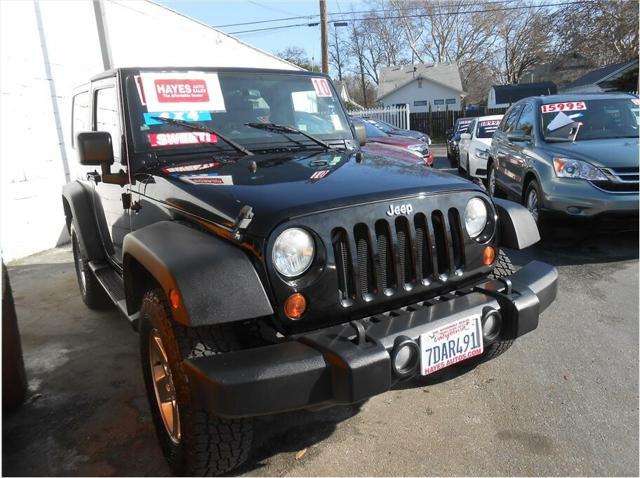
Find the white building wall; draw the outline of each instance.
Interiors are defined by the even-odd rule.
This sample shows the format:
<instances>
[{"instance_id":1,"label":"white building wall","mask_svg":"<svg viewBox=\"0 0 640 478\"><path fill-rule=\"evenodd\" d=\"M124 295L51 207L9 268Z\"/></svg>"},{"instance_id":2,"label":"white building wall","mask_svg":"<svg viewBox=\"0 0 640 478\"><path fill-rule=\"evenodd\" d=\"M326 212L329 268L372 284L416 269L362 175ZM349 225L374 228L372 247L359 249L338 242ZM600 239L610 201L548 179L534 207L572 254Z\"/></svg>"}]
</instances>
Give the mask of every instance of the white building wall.
<instances>
[{"instance_id":1,"label":"white building wall","mask_svg":"<svg viewBox=\"0 0 640 478\"><path fill-rule=\"evenodd\" d=\"M71 147L69 127L72 89L103 70L93 4L90 0L78 1L0 0L0 250L5 261L31 254L54 246L67 240L60 193L63 185L76 175L77 160ZM292 65L188 18L145 0L104 0L103 6L113 66L246 66L268 68L295 69Z\"/></svg>"},{"instance_id":2,"label":"white building wall","mask_svg":"<svg viewBox=\"0 0 640 478\"><path fill-rule=\"evenodd\" d=\"M424 79L421 83L418 79L394 91L383 98L378 102L385 106L390 106L396 104L409 104L410 112L428 112L431 104L431 111L457 111L461 110L461 103L460 92L442 85ZM446 105L446 99L455 99L455 103ZM433 102L436 100L444 100L445 104L437 105ZM425 105L415 104L416 101L426 101Z\"/></svg>"}]
</instances>

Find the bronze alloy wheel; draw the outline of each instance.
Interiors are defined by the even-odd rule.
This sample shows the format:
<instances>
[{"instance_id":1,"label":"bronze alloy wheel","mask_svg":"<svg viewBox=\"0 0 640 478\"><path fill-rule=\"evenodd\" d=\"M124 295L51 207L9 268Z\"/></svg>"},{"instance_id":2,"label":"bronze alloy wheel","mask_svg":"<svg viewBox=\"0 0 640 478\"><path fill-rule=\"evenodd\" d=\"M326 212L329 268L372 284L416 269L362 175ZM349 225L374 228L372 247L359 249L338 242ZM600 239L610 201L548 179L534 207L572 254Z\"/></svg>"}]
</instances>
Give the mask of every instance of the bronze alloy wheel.
<instances>
[{"instance_id":1,"label":"bronze alloy wheel","mask_svg":"<svg viewBox=\"0 0 640 478\"><path fill-rule=\"evenodd\" d=\"M167 433L174 444L180 444L181 434L179 411L176 396L176 392L167 355L158 331L157 329L153 329L149 337L149 364L155 393L156 403Z\"/></svg>"}]
</instances>

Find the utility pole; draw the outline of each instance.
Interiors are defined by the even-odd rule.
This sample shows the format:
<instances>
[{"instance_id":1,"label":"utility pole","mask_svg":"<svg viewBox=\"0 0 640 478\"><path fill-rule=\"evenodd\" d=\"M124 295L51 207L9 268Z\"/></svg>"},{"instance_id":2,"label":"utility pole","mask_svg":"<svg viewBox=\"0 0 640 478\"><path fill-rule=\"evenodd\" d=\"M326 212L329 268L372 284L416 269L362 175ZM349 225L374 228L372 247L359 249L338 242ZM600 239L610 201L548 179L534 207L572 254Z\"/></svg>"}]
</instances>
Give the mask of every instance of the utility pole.
<instances>
[{"instance_id":1,"label":"utility pole","mask_svg":"<svg viewBox=\"0 0 640 478\"><path fill-rule=\"evenodd\" d=\"M322 73L328 74L329 70L328 49L328 24L327 17L326 0L319 0L320 12L321 34L322 67Z\"/></svg>"}]
</instances>

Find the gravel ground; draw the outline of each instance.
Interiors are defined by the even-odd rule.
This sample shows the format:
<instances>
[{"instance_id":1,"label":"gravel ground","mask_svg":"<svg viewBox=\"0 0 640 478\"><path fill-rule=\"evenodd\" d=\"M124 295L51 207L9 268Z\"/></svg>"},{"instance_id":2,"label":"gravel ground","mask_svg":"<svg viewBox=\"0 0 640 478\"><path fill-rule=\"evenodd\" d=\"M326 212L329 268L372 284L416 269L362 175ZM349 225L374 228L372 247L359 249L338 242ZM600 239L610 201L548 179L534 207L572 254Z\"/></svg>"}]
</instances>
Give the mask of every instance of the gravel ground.
<instances>
[{"instance_id":1,"label":"gravel ground","mask_svg":"<svg viewBox=\"0 0 640 478\"><path fill-rule=\"evenodd\" d=\"M408 383L366 402L362 408L342 407L314 413L294 412L257 420L255 448L249 463L236 473L250 476L323 475L638 475L638 234L597 234L597 228L566 231L525 251L512 252L515 264L522 265L533 259L550 262L559 268L559 292L557 300L543 315L538 329L517 342L505 355L465 373L444 372L429 381ZM154 436L139 367L137 336L116 312L94 312L83 307L77 287L69 248L51 250L9 265L30 387L30 398L19 411L3 415L3 475L169 475ZM435 147L438 169L450 167L441 147Z\"/></svg>"}]
</instances>

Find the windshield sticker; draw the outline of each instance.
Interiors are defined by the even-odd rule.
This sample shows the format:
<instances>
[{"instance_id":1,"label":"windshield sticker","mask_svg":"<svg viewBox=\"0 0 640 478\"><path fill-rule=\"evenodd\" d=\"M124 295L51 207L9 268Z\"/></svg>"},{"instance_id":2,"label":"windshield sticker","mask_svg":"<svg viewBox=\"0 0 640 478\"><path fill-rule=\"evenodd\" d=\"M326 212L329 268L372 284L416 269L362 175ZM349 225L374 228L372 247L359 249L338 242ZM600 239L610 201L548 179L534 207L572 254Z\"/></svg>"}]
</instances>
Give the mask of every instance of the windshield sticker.
<instances>
[{"instance_id":1,"label":"windshield sticker","mask_svg":"<svg viewBox=\"0 0 640 478\"><path fill-rule=\"evenodd\" d=\"M161 168L162 171L166 173L177 173L192 172L210 169L217 168L223 164L215 160L214 162L210 162L198 164L178 166L166 167Z\"/></svg>"},{"instance_id":2,"label":"windshield sticker","mask_svg":"<svg viewBox=\"0 0 640 478\"><path fill-rule=\"evenodd\" d=\"M324 78L312 78L311 80L313 84L315 92L318 97L332 97L331 90L327 80Z\"/></svg>"},{"instance_id":3,"label":"windshield sticker","mask_svg":"<svg viewBox=\"0 0 640 478\"><path fill-rule=\"evenodd\" d=\"M148 137L151 147L162 147L179 145L198 144L210 144L217 143L217 136L211 133L194 131L194 132L161 133L149 133Z\"/></svg>"},{"instance_id":4,"label":"windshield sticker","mask_svg":"<svg viewBox=\"0 0 640 478\"><path fill-rule=\"evenodd\" d=\"M323 178L327 176L330 172L330 170L318 170L320 171L315 171L310 177L311 180L318 180Z\"/></svg>"},{"instance_id":5,"label":"windshield sticker","mask_svg":"<svg viewBox=\"0 0 640 478\"><path fill-rule=\"evenodd\" d=\"M497 126L499 125L501 120L484 120L486 121L481 121L479 124L479 126L483 127L490 126Z\"/></svg>"},{"instance_id":6,"label":"windshield sticker","mask_svg":"<svg viewBox=\"0 0 640 478\"><path fill-rule=\"evenodd\" d=\"M586 105L584 101L576 101L574 102L569 102L548 104L542 105L541 108L542 113L560 112L565 111L570 111L585 110L587 109Z\"/></svg>"},{"instance_id":7,"label":"windshield sticker","mask_svg":"<svg viewBox=\"0 0 640 478\"><path fill-rule=\"evenodd\" d=\"M141 98L145 99L149 111L192 111L196 106L198 110L220 111L226 111L224 100L220 87L217 73L192 72L182 73L145 73L140 76L142 85Z\"/></svg>"},{"instance_id":8,"label":"windshield sticker","mask_svg":"<svg viewBox=\"0 0 640 478\"><path fill-rule=\"evenodd\" d=\"M146 125L158 125L165 124L160 120L154 119L154 117L159 117L171 119L175 119L190 122L210 121L212 119L211 114L207 111L192 111L176 112L167 111L163 112L156 112L144 113L144 121Z\"/></svg>"},{"instance_id":9,"label":"windshield sticker","mask_svg":"<svg viewBox=\"0 0 640 478\"><path fill-rule=\"evenodd\" d=\"M569 116L562 112L559 112L547 126L546 129L549 131L554 131L565 127L574 123L574 120Z\"/></svg>"},{"instance_id":10,"label":"windshield sticker","mask_svg":"<svg viewBox=\"0 0 640 478\"><path fill-rule=\"evenodd\" d=\"M344 128L341 121L339 116L336 114L331 114L330 116L333 126L336 131L342 131L345 129Z\"/></svg>"},{"instance_id":11,"label":"windshield sticker","mask_svg":"<svg viewBox=\"0 0 640 478\"><path fill-rule=\"evenodd\" d=\"M232 176L228 175L214 175L200 174L202 175L197 175L181 176L180 179L185 182L193 184L202 185L234 185Z\"/></svg>"}]
</instances>

